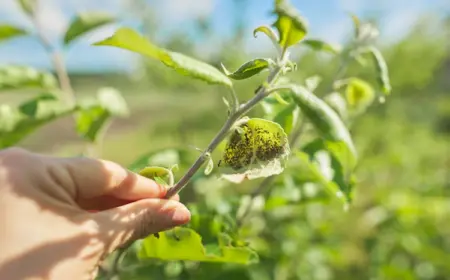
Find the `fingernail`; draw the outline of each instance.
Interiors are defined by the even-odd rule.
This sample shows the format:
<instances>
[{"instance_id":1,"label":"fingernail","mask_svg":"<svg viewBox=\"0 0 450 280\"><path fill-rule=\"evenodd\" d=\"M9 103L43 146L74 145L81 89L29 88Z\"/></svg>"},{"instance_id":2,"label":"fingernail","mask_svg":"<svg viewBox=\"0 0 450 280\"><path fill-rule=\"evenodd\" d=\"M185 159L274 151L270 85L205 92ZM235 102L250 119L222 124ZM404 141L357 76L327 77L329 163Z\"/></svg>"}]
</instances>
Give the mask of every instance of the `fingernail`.
<instances>
[{"instance_id":1,"label":"fingernail","mask_svg":"<svg viewBox=\"0 0 450 280\"><path fill-rule=\"evenodd\" d=\"M180 205L176 207L173 213L172 217L172 221L177 224L184 224L190 221L190 216L191 218L190 212L184 205L180 204Z\"/></svg>"}]
</instances>

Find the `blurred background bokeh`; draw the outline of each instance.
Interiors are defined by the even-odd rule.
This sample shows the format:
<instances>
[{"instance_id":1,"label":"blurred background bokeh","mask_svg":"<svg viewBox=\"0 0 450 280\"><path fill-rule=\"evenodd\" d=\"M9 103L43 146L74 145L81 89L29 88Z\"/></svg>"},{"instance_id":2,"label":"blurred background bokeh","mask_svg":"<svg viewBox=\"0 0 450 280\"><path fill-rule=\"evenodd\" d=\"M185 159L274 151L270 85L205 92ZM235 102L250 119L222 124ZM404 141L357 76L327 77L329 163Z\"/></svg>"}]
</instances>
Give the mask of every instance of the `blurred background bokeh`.
<instances>
[{"instance_id":1,"label":"blurred background bokeh","mask_svg":"<svg viewBox=\"0 0 450 280\"><path fill-rule=\"evenodd\" d=\"M352 22L347 12L356 13L360 18L373 21L381 29L378 44L387 61L393 90L386 103L373 105L351 128L360 157L357 173L358 178L353 205L346 213L338 203L302 200L289 203L277 224L275 218L264 219L256 214L252 219L253 244L260 254L261 263L246 267L228 267L217 265L199 266L209 273L207 279L342 279L450 279L450 2L446 0L398 0L394 1L344 0L297 1L292 3L309 21L310 36L343 45L352 34ZM253 37L252 30L259 25L272 23L273 0L41 0L38 18L48 39L62 51L76 96L94 95L101 87L114 87L121 91L132 112L128 118L114 119L97 151L98 156L128 166L144 153L178 147L192 150L192 158L199 154L190 146L204 148L226 118L226 110L222 102L223 90L173 73L162 64L122 50L104 47L92 47L91 43L110 36L120 26L131 26L162 46L197 57L216 65L222 62L230 69L234 69L251 58L274 55L270 41L263 36ZM85 147L73 128L73 120L69 117L52 122L20 142L20 146L38 152L63 156L79 155ZM34 37L18 38L0 43L0 66L11 64L29 65L41 69L53 70L50 58ZM121 20L88 34L64 50L59 41L69 21L78 11L108 11ZM202 200L209 202L210 207L220 207L221 196L247 194L253 185L245 187L233 186L227 189L211 178L201 178L180 196L187 201ZM338 63L331 55L300 49L293 54L299 67L290 77L300 80L315 74L330 78ZM23 14L15 0L0 0L0 23L12 23L33 31L32 25ZM249 99L261 78L236 83L238 95L243 100ZM31 96L34 92L15 92L0 93L0 103L16 104ZM373 72L354 63L348 71L362 77L370 76ZM143 276L133 276L128 279L156 279L143 272ZM251 114L258 115L262 110L258 108ZM173 274L170 279L185 279Z\"/></svg>"}]
</instances>

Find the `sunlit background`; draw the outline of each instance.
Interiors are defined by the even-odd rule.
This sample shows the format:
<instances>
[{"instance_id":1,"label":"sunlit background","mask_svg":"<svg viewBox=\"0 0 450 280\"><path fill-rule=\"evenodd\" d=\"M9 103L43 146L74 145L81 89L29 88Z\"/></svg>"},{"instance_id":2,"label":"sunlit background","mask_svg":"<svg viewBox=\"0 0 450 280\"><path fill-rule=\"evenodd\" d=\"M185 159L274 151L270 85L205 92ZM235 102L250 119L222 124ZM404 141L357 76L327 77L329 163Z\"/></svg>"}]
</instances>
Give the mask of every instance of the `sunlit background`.
<instances>
[{"instance_id":1,"label":"sunlit background","mask_svg":"<svg viewBox=\"0 0 450 280\"><path fill-rule=\"evenodd\" d=\"M310 1L292 0L295 6L308 21L310 29L308 37L320 39L338 45L344 45L354 33L350 12L375 23L380 29L378 45L387 60L393 91L384 104L375 104L351 128L360 157L357 173L359 182L356 187L354 204L346 214L338 203L302 200L286 203L291 215L278 224L262 219L263 214L255 214L251 230L255 247L261 252L262 263L246 267L204 266L210 277L200 279L228 279L232 276L239 279L450 279L450 2L446 0L398 0L394 1L332 0ZM262 24L272 24L273 0L40 0L37 18L44 34L55 48L62 52L76 96L93 96L102 87L113 87L121 91L131 111L130 117L114 119L101 144L96 147L95 155L128 166L144 153L177 147L192 151L192 159L199 154L193 147L204 148L226 118L221 89L176 74L159 63L117 48L94 46L90 44L112 35L119 26L133 27L158 45L202 59L218 66L221 61L232 70L251 58L275 55L270 41L264 36L253 37L253 29ZM86 147L73 129L73 119L65 118L50 123L24 139L19 145L34 151L63 156L80 155ZM40 69L53 70L52 61L36 38L29 36L0 42L0 65L27 65ZM68 48L63 46L62 37L71 19L80 11L109 11L118 21L84 35ZM331 55L300 48L293 53L299 69L290 76L299 81L315 74L322 75L328 81L337 66L337 60ZM243 195L256 185L231 186L227 189L211 178L203 178L180 196L187 201L204 200L212 208L220 206L221 198L227 194ZM14 0L0 0L0 22L13 24L35 33L34 26ZM261 78L236 83L236 89L241 100L250 99ZM17 104L35 92L2 91L0 95L0 103ZM372 69L354 63L349 70L349 74L367 77L373 74ZM161 279L145 277L149 271L130 279ZM170 279L188 279L172 275ZM251 114L261 114L261 107Z\"/></svg>"}]
</instances>

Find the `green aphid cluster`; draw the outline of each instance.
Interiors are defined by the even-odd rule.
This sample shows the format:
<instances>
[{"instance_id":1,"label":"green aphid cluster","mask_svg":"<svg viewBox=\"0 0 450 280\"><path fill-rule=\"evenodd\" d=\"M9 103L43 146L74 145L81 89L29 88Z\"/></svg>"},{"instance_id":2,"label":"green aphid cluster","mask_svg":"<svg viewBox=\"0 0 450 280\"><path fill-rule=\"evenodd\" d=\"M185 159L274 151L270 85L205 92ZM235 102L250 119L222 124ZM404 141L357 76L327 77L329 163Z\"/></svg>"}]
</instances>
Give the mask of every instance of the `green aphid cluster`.
<instances>
[{"instance_id":1,"label":"green aphid cluster","mask_svg":"<svg viewBox=\"0 0 450 280\"><path fill-rule=\"evenodd\" d=\"M251 121L240 126L240 129L234 131L227 144L223 158L225 164L235 170L240 170L249 166L257 162L267 162L279 157L285 152L286 147L285 138L280 131L276 131L270 130L266 125Z\"/></svg>"},{"instance_id":2,"label":"green aphid cluster","mask_svg":"<svg viewBox=\"0 0 450 280\"><path fill-rule=\"evenodd\" d=\"M284 151L284 146L281 142L283 136L278 132L272 132L267 129L263 127L255 127L255 139L254 143L256 148L256 158L261 161L266 162L264 161L269 161L282 155Z\"/></svg>"},{"instance_id":3,"label":"green aphid cluster","mask_svg":"<svg viewBox=\"0 0 450 280\"><path fill-rule=\"evenodd\" d=\"M244 125L240 126L241 130L235 130L231 136L227 145L223 156L223 160L225 164L231 167L235 170L239 170L246 166L250 165L254 155L253 144L254 140L253 133L252 129L246 124L242 124Z\"/></svg>"}]
</instances>

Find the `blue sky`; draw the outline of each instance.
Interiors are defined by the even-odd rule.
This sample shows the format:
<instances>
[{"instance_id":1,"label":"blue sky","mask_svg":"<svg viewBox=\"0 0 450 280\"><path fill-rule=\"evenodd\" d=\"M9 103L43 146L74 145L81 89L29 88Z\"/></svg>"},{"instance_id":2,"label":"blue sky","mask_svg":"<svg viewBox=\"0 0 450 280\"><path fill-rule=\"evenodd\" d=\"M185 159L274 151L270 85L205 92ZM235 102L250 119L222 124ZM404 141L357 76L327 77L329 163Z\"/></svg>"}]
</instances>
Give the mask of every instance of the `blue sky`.
<instances>
[{"instance_id":1,"label":"blue sky","mask_svg":"<svg viewBox=\"0 0 450 280\"><path fill-rule=\"evenodd\" d=\"M442 15L450 12L448 0L321 0L314 1L299 0L290 0L308 20L310 27L310 36L327 40L334 43L341 43L351 30L351 23L346 12L351 12L361 15L380 15L380 27L383 40L395 40L406 34L412 25L424 14ZM139 57L128 52L113 48L89 46L91 43L109 36L121 25L138 27L133 20L133 15L123 13L127 0L40 0L39 15L39 20L49 38L56 44L73 16L78 12L93 10L107 11L123 19L116 24L109 25L85 36L64 52L69 70L80 71L128 70L132 69L133 61ZM233 4L231 0L146 0L155 13L155 18L163 28L163 34L169 34L175 30L188 32L194 18L206 16L212 18L214 33L218 36L230 34L232 23L230 19L233 13ZM0 44L0 65L7 64L28 64L40 68L49 68L50 64L47 55L34 38L18 38ZM273 4L273 0L249 0L249 7L246 14L248 39L247 44L249 52L256 52L267 49L270 45L266 38L253 38L251 30L259 25L271 23L272 19L269 14ZM15 0L0 0L0 23L11 23L32 30L31 22L22 14ZM214 50L214 37L211 42L199 46L199 51L205 54Z\"/></svg>"}]
</instances>

